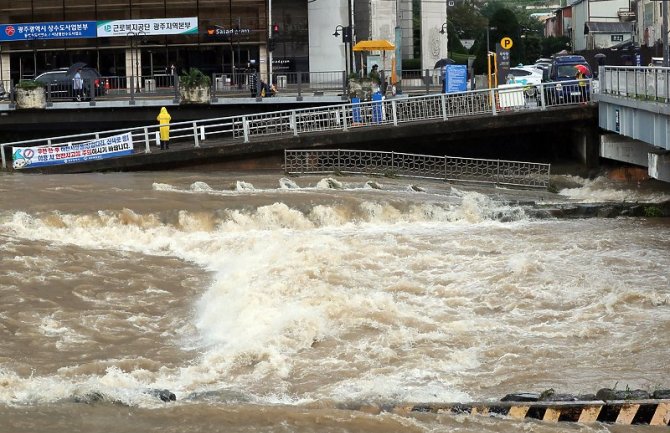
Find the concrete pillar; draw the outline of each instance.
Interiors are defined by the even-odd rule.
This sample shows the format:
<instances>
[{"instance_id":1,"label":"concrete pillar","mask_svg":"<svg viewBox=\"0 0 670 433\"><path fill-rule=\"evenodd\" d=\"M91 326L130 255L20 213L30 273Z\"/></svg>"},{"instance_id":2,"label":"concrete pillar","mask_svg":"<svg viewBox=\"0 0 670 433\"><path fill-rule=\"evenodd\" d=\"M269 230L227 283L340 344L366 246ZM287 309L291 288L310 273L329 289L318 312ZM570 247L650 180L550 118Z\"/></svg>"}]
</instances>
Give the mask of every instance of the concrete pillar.
<instances>
[{"instance_id":1,"label":"concrete pillar","mask_svg":"<svg viewBox=\"0 0 670 433\"><path fill-rule=\"evenodd\" d=\"M596 128L586 127L580 126L573 129L573 147L576 155L578 155L581 163L588 168L596 168L599 164L599 147L600 137Z\"/></svg>"},{"instance_id":2,"label":"concrete pillar","mask_svg":"<svg viewBox=\"0 0 670 433\"><path fill-rule=\"evenodd\" d=\"M9 91L10 71L11 71L10 62L10 57L8 53L0 53L0 79L5 85L6 90Z\"/></svg>"},{"instance_id":3,"label":"concrete pillar","mask_svg":"<svg viewBox=\"0 0 670 433\"><path fill-rule=\"evenodd\" d=\"M259 75L262 80L267 83L270 82L268 74L267 61L269 54L265 45L261 45L259 48L259 60L258 65Z\"/></svg>"},{"instance_id":4,"label":"concrete pillar","mask_svg":"<svg viewBox=\"0 0 670 433\"><path fill-rule=\"evenodd\" d=\"M135 86L135 91L141 88L143 84L141 79L142 67L141 50L136 48L130 48L125 51L126 78L127 80L126 86L129 92L131 84Z\"/></svg>"},{"instance_id":5,"label":"concrete pillar","mask_svg":"<svg viewBox=\"0 0 670 433\"><path fill-rule=\"evenodd\" d=\"M447 34L441 34L442 25L447 22L446 1L436 2L433 0L421 0L421 42L422 70L428 69L432 70L437 60L447 57Z\"/></svg>"},{"instance_id":6,"label":"concrete pillar","mask_svg":"<svg viewBox=\"0 0 670 433\"><path fill-rule=\"evenodd\" d=\"M370 5L370 39L374 40L381 39L387 40L394 43L395 37L395 29L397 17L396 10L396 2L392 2L380 0L371 0Z\"/></svg>"},{"instance_id":7,"label":"concrete pillar","mask_svg":"<svg viewBox=\"0 0 670 433\"><path fill-rule=\"evenodd\" d=\"M670 182L670 156L667 152L655 153L657 152L652 152L648 154L648 173L651 178L657 179L666 182Z\"/></svg>"},{"instance_id":8,"label":"concrete pillar","mask_svg":"<svg viewBox=\"0 0 670 433\"><path fill-rule=\"evenodd\" d=\"M370 0L370 23L369 32L371 40L387 40L395 45L395 30L397 19L396 2L392 2L381 0ZM379 69L385 71L385 77L390 77L391 61L395 54L394 50L376 53L367 53L370 54L379 54L381 61Z\"/></svg>"},{"instance_id":9,"label":"concrete pillar","mask_svg":"<svg viewBox=\"0 0 670 433\"><path fill-rule=\"evenodd\" d=\"M653 148L653 146L638 140L633 139L622 135L614 134L604 134L600 136L600 149L599 151L600 157L642 166L648 166L648 154Z\"/></svg>"},{"instance_id":10,"label":"concrete pillar","mask_svg":"<svg viewBox=\"0 0 670 433\"><path fill-rule=\"evenodd\" d=\"M349 22L348 13L348 0L328 0L328 1L307 2L309 29L309 67L311 72L342 71L346 70L347 51L342 40L342 30L336 26L347 26ZM340 36L333 36L337 27Z\"/></svg>"}]
</instances>

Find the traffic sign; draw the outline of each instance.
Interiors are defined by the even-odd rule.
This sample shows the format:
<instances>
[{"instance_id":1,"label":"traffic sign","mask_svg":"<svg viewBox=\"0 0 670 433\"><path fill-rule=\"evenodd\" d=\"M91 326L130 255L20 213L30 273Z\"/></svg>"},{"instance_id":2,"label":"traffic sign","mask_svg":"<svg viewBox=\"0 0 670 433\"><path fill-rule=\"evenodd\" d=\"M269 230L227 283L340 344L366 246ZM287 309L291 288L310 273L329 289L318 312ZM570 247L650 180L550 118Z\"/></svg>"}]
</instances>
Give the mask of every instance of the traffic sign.
<instances>
[{"instance_id":1,"label":"traffic sign","mask_svg":"<svg viewBox=\"0 0 670 433\"><path fill-rule=\"evenodd\" d=\"M501 47L504 49L508 50L512 48L513 44L513 42L511 38L509 37L503 37L500 42Z\"/></svg>"}]
</instances>

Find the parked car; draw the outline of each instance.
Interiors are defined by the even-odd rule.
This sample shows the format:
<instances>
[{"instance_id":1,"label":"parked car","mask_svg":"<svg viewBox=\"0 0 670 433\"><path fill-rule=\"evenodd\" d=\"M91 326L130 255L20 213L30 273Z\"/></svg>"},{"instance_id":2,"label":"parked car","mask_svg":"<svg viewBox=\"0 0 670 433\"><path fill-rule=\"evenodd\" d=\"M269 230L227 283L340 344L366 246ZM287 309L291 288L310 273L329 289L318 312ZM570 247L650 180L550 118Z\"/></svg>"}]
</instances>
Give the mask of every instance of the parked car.
<instances>
[{"instance_id":1,"label":"parked car","mask_svg":"<svg viewBox=\"0 0 670 433\"><path fill-rule=\"evenodd\" d=\"M551 59L549 58L540 58L535 61L534 66L542 70L548 69L551 65Z\"/></svg>"},{"instance_id":2,"label":"parked car","mask_svg":"<svg viewBox=\"0 0 670 433\"><path fill-rule=\"evenodd\" d=\"M520 65L515 67L511 67L509 71L512 77L507 77L513 79L513 84L532 85L537 85L541 83L543 75L541 70L535 67L531 66L526 66Z\"/></svg>"},{"instance_id":3,"label":"parked car","mask_svg":"<svg viewBox=\"0 0 670 433\"><path fill-rule=\"evenodd\" d=\"M34 79L45 84L47 93L47 97L54 99L76 99L76 94L73 81L74 76L74 72L69 72L69 68L61 68L42 73ZM102 77L96 69L88 67L84 67L79 71L83 80L83 90L82 99L90 99L90 93L91 85L95 90L95 97L106 95L106 91Z\"/></svg>"}]
</instances>

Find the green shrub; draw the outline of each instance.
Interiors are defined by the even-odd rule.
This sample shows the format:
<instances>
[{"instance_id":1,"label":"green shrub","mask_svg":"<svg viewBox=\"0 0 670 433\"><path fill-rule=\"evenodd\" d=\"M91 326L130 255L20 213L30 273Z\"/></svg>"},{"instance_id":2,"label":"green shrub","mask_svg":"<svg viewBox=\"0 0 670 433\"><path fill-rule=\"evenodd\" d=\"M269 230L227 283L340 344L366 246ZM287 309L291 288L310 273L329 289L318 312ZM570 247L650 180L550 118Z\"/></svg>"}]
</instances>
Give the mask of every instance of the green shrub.
<instances>
[{"instance_id":1,"label":"green shrub","mask_svg":"<svg viewBox=\"0 0 670 433\"><path fill-rule=\"evenodd\" d=\"M645 217L662 217L663 215L663 211L657 206L650 205L644 207L644 213Z\"/></svg>"},{"instance_id":2,"label":"green shrub","mask_svg":"<svg viewBox=\"0 0 670 433\"><path fill-rule=\"evenodd\" d=\"M199 69L195 68L190 68L186 73L181 75L179 81L181 87L188 89L199 87L208 87L211 85L211 81L210 77L202 73Z\"/></svg>"},{"instance_id":3,"label":"green shrub","mask_svg":"<svg viewBox=\"0 0 670 433\"><path fill-rule=\"evenodd\" d=\"M30 90L36 89L39 88L44 88L45 86L43 83L35 80L20 80L16 86L17 89Z\"/></svg>"}]
</instances>

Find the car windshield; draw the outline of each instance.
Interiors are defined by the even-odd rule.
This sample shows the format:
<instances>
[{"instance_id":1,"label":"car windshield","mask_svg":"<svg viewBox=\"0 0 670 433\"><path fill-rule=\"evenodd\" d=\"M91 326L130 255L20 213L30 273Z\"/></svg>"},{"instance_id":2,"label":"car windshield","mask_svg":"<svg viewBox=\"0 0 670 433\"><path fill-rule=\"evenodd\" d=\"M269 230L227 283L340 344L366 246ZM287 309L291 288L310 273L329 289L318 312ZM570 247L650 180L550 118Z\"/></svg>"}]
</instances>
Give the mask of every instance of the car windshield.
<instances>
[{"instance_id":1,"label":"car windshield","mask_svg":"<svg viewBox=\"0 0 670 433\"><path fill-rule=\"evenodd\" d=\"M561 78L575 78L576 74L577 74L577 70L574 65L570 64L572 65L562 65L558 67L558 77Z\"/></svg>"}]
</instances>

